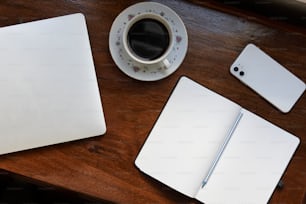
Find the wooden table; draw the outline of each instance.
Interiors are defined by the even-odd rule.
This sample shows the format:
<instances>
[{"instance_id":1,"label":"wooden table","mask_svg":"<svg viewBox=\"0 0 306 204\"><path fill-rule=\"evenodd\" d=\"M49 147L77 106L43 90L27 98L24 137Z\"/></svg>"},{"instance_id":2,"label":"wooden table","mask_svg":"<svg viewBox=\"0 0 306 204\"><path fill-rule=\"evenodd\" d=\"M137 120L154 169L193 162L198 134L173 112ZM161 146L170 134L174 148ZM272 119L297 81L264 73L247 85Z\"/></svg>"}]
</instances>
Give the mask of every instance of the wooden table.
<instances>
[{"instance_id":1,"label":"wooden table","mask_svg":"<svg viewBox=\"0 0 306 204\"><path fill-rule=\"evenodd\" d=\"M15 1L0 1L0 26L4 26L79 12L84 13L86 17L104 110L108 130L104 136L6 155L0 157L0 168L23 176L33 181L67 189L105 201L120 203L198 203L195 200L188 198L143 174L134 165L134 160L174 86L181 75L185 75L228 98L286 130L296 135L301 139L301 143L288 168L283 177L284 185L283 189L275 191L271 199L271 203L301 203L306 201L306 102L305 93L289 114L283 114L274 108L264 100L229 74L229 67L246 44L252 42L260 47L304 81L306 81L306 33L305 28L289 25L284 22L270 21L255 14L247 13L208 1L157 1L169 6L178 13L186 25L189 37L189 46L187 55L183 63L175 73L167 78L156 82L142 82L129 78L116 67L110 55L108 47L108 36L111 25L116 16L124 9L138 1L66 0L36 1L13 0Z\"/></svg>"}]
</instances>

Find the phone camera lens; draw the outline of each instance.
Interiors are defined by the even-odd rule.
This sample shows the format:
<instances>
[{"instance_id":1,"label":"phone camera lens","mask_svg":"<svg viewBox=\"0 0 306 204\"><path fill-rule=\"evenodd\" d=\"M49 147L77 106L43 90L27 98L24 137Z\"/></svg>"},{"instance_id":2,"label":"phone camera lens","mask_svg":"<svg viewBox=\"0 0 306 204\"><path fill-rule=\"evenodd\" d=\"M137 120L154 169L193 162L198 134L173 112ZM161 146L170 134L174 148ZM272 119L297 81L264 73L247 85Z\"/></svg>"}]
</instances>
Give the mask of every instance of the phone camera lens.
<instances>
[{"instance_id":1,"label":"phone camera lens","mask_svg":"<svg viewBox=\"0 0 306 204\"><path fill-rule=\"evenodd\" d=\"M240 71L239 74L240 76L244 76L245 73L242 71Z\"/></svg>"},{"instance_id":2,"label":"phone camera lens","mask_svg":"<svg viewBox=\"0 0 306 204\"><path fill-rule=\"evenodd\" d=\"M236 72L240 69L238 67L234 67L234 71Z\"/></svg>"}]
</instances>

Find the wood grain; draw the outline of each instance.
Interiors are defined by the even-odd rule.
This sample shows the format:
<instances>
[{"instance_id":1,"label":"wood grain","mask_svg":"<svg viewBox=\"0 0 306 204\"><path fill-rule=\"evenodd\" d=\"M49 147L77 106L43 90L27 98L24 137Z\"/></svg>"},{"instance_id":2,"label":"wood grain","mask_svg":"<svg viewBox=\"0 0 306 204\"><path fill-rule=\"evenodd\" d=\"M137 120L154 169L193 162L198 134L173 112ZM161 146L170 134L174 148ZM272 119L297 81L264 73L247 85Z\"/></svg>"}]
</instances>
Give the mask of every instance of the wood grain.
<instances>
[{"instance_id":1,"label":"wood grain","mask_svg":"<svg viewBox=\"0 0 306 204\"><path fill-rule=\"evenodd\" d=\"M281 190L275 190L270 203L301 203L305 201L306 183L306 102L305 95L301 98L290 113L282 114L248 88L244 86L229 74L229 67L239 53L247 43L254 43L260 47L301 79L306 82L306 34L305 29L282 23L276 23L259 16L255 17L245 12L230 9L212 1L166 1L156 0L168 6L178 13L186 25L189 37L189 44L187 56L178 70L172 75L165 79L154 82L140 82L126 76L115 65L110 55L108 45L108 36L113 20L122 10L139 1L65 0L37 1L33 0L24 1L20 0L11 1L7 0L0 3L0 26L4 26L68 14L82 12L86 16L89 33L107 126L107 132L104 136L5 155L0 157L0 168L26 177L34 181L41 182L71 190L97 198L103 201L118 203L198 203L195 200L188 198L143 174L134 166L134 161L149 132L152 127L175 84L181 75L185 75L228 98L286 130L296 135L301 139L301 143L287 170L283 176L284 186Z\"/></svg>"}]
</instances>

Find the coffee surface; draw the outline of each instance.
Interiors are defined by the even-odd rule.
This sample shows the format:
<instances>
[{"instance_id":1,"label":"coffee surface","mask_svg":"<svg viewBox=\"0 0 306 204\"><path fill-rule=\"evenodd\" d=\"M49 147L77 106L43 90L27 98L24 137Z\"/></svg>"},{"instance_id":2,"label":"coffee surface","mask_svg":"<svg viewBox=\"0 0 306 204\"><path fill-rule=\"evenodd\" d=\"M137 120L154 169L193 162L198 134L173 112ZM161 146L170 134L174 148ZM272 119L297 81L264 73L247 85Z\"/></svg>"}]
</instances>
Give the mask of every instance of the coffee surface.
<instances>
[{"instance_id":1,"label":"coffee surface","mask_svg":"<svg viewBox=\"0 0 306 204\"><path fill-rule=\"evenodd\" d=\"M144 60L153 60L158 58L163 55L166 51L169 45L170 39L168 31L166 27L160 22L156 20L147 18L149 19L142 19L133 24L130 29L128 33L128 41L130 48L136 57L140 58Z\"/></svg>"}]
</instances>

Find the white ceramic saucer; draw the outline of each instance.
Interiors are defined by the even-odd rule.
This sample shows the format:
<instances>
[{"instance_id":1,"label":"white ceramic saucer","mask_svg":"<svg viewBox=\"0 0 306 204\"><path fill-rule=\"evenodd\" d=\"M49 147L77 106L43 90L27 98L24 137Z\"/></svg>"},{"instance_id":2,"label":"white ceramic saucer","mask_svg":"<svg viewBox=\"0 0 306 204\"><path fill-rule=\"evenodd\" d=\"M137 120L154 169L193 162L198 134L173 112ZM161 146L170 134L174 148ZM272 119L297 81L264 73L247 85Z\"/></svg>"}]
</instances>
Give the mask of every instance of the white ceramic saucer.
<instances>
[{"instance_id":1,"label":"white ceramic saucer","mask_svg":"<svg viewBox=\"0 0 306 204\"><path fill-rule=\"evenodd\" d=\"M109 36L109 47L111 55L118 68L126 74L132 78L143 81L153 81L162 79L168 76L178 69L180 65L185 57L187 51L188 41L188 37L186 29L183 22L177 14L171 9L161 4L153 2L143 2L132 5L120 13L115 20L112 25ZM144 13L153 13L159 15L167 21L173 30L175 34L175 40L173 48L168 59L171 64L171 66L167 68L161 67L151 67L141 66L136 63L128 56L127 56L123 50L123 45L122 41L123 31L128 22L134 17Z\"/></svg>"}]
</instances>

